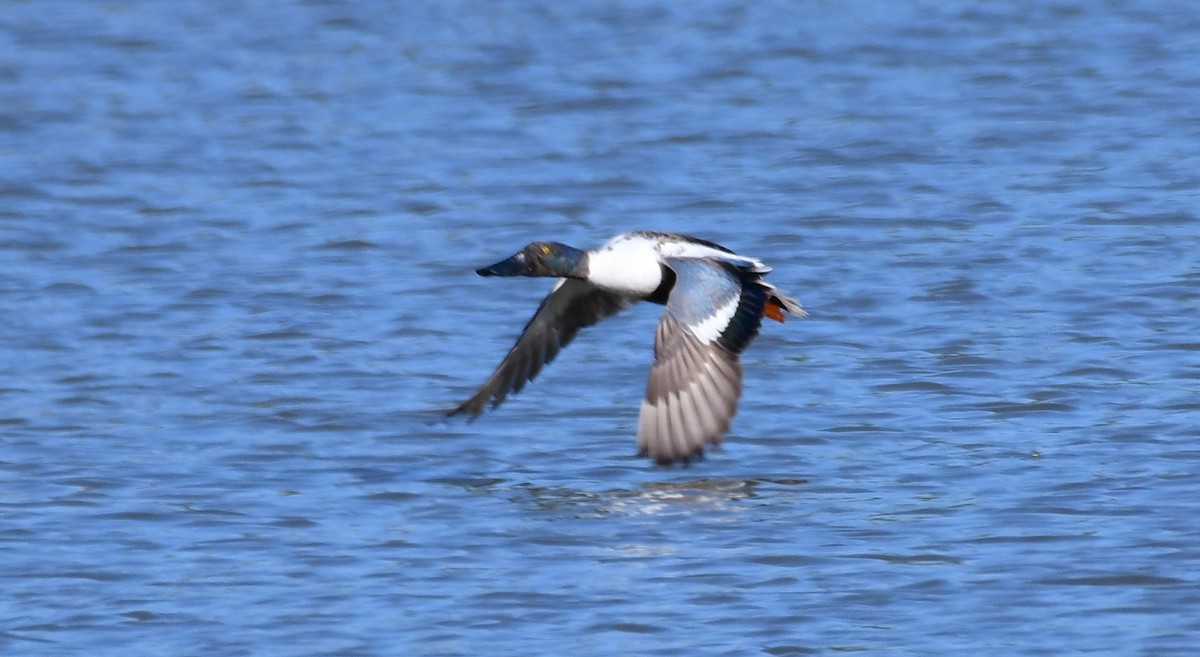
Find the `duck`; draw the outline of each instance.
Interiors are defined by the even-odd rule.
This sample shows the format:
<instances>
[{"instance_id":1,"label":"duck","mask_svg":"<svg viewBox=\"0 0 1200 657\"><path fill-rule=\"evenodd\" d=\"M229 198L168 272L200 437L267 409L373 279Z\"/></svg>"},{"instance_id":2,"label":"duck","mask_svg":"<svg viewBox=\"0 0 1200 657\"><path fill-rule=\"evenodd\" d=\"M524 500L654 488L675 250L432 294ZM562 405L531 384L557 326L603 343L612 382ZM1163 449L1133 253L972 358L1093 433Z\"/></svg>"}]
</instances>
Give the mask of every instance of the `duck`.
<instances>
[{"instance_id":1,"label":"duck","mask_svg":"<svg viewBox=\"0 0 1200 657\"><path fill-rule=\"evenodd\" d=\"M739 356L757 335L764 317L782 323L786 315L802 318L808 315L801 304L762 278L772 269L757 259L739 255L717 243L679 233L639 231L618 235L599 248L584 251L558 242L535 241L504 260L476 270L483 277L549 277L557 280L495 371L471 397L446 414L477 417L488 407L495 408L534 379L581 330L616 315L640 300L664 306L656 331L653 361L639 413L636 437L639 454L665 466L703 458L706 445L717 448L730 427L742 393L743 372Z\"/></svg>"}]
</instances>

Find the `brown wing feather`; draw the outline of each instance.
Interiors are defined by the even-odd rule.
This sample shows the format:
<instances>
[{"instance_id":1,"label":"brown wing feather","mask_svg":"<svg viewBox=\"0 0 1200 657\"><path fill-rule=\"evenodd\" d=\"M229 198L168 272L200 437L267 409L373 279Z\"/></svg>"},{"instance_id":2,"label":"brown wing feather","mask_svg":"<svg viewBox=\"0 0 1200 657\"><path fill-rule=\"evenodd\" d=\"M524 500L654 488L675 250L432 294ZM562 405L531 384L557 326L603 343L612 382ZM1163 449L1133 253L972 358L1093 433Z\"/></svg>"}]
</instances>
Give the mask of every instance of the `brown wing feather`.
<instances>
[{"instance_id":1,"label":"brown wing feather","mask_svg":"<svg viewBox=\"0 0 1200 657\"><path fill-rule=\"evenodd\" d=\"M632 300L603 290L585 281L574 279L563 279L541 303L515 344L492 375L473 396L447 414L451 416L465 413L473 417L477 416L490 404L492 408L503 402L508 394L518 392L555 358L561 349L567 346L579 331L619 312L631 304Z\"/></svg>"},{"instance_id":2,"label":"brown wing feather","mask_svg":"<svg viewBox=\"0 0 1200 657\"><path fill-rule=\"evenodd\" d=\"M714 342L705 344L688 331L669 313L664 313L656 332L655 359L640 412L638 428L638 444L640 452L661 464L690 460L702 456L705 445L709 443L717 444L729 427L741 394L742 370L737 355Z\"/></svg>"}]
</instances>

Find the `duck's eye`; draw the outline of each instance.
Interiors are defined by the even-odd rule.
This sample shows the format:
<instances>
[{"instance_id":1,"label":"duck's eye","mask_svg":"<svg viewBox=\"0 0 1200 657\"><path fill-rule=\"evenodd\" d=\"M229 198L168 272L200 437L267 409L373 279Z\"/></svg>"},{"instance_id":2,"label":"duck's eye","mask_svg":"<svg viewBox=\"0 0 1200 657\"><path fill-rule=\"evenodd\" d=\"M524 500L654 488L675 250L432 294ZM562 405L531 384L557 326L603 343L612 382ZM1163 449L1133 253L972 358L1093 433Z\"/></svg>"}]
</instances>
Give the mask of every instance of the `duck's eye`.
<instances>
[{"instance_id":1,"label":"duck's eye","mask_svg":"<svg viewBox=\"0 0 1200 657\"><path fill-rule=\"evenodd\" d=\"M551 248L547 245L544 244L540 246L540 250L543 255L549 255L551 252Z\"/></svg>"}]
</instances>

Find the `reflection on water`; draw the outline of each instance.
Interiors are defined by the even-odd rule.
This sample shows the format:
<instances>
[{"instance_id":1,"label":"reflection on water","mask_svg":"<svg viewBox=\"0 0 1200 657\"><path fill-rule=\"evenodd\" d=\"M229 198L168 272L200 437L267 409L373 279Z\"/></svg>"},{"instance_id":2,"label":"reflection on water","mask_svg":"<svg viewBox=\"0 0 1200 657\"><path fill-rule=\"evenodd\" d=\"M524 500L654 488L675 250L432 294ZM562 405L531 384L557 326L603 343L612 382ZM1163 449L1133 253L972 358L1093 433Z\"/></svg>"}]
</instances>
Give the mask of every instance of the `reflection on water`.
<instances>
[{"instance_id":1,"label":"reflection on water","mask_svg":"<svg viewBox=\"0 0 1200 657\"><path fill-rule=\"evenodd\" d=\"M645 484L636 489L612 489L599 492L561 487L544 487L527 484L518 484L502 488L518 504L531 504L539 511L558 513L577 518L591 517L600 518L616 515L658 515L684 513L731 512L746 509L740 502L756 499L756 490L760 485L793 486L808 483L802 480L767 481L714 478L703 478L687 481L676 481Z\"/></svg>"}]
</instances>

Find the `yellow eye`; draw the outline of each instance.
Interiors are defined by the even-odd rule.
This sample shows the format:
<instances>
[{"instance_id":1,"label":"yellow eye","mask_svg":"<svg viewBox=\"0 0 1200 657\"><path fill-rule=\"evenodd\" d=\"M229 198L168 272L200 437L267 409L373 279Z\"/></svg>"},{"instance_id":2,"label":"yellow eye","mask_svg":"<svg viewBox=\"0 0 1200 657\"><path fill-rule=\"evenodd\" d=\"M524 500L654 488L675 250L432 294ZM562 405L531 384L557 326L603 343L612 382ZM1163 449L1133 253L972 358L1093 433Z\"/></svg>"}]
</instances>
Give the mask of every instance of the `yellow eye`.
<instances>
[{"instance_id":1,"label":"yellow eye","mask_svg":"<svg viewBox=\"0 0 1200 657\"><path fill-rule=\"evenodd\" d=\"M547 255L551 253L551 248L547 245L544 244L540 246L541 253L544 255Z\"/></svg>"}]
</instances>

